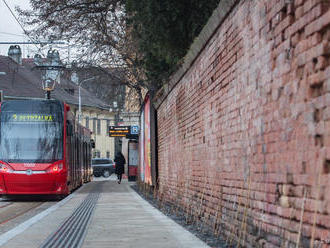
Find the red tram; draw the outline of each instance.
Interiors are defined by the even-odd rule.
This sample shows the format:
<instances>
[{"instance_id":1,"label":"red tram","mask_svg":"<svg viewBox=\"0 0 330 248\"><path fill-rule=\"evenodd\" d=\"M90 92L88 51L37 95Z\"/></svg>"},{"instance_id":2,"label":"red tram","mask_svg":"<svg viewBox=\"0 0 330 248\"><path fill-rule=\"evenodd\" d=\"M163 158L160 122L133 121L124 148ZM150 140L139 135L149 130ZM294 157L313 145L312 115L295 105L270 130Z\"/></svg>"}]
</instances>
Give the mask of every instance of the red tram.
<instances>
[{"instance_id":1,"label":"red tram","mask_svg":"<svg viewBox=\"0 0 330 248\"><path fill-rule=\"evenodd\" d=\"M43 194L66 195L84 183L91 181L92 176L91 159L91 148L94 147L94 143L91 139L91 131L76 123L68 104L55 100L15 100L2 102L0 106L0 195L35 194Z\"/></svg>"}]
</instances>

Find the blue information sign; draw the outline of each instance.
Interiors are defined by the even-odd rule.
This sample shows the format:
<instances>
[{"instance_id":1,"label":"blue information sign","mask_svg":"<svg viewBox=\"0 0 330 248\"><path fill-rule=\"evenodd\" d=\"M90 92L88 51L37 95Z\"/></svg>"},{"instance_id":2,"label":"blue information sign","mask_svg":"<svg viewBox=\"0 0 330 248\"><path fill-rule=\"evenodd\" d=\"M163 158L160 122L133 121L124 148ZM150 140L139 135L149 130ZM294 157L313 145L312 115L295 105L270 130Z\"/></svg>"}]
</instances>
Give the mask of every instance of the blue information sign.
<instances>
[{"instance_id":1,"label":"blue information sign","mask_svg":"<svg viewBox=\"0 0 330 248\"><path fill-rule=\"evenodd\" d=\"M139 126L131 126L131 133L132 135L137 134L135 135L139 134Z\"/></svg>"}]
</instances>

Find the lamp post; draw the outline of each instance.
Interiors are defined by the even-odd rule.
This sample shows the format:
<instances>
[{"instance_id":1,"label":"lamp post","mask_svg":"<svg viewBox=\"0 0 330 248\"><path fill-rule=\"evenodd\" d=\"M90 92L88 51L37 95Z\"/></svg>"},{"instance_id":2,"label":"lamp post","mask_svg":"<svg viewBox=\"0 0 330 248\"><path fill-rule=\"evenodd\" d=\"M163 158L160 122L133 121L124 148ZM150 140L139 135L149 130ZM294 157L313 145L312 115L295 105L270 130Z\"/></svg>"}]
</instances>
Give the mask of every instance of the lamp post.
<instances>
[{"instance_id":1,"label":"lamp post","mask_svg":"<svg viewBox=\"0 0 330 248\"><path fill-rule=\"evenodd\" d=\"M50 49L47 54L46 62L41 63L35 67L40 70L41 70L42 76L42 87L45 92L45 95L46 99L50 99L50 92L54 90L56 82L60 84L60 78L61 70L65 68L62 63L60 59L59 52L56 50L52 50Z\"/></svg>"},{"instance_id":2,"label":"lamp post","mask_svg":"<svg viewBox=\"0 0 330 248\"><path fill-rule=\"evenodd\" d=\"M82 116L81 109L81 85L87 81L89 81L94 79L97 77L93 77L85 79L78 83L78 122L81 123L81 114Z\"/></svg>"},{"instance_id":3,"label":"lamp post","mask_svg":"<svg viewBox=\"0 0 330 248\"><path fill-rule=\"evenodd\" d=\"M119 106L117 101L113 101L113 109L111 108L115 114L114 119L114 125L117 126L119 125L120 119L120 110L121 110ZM114 140L115 150L115 154L122 151L121 137L115 137Z\"/></svg>"}]
</instances>

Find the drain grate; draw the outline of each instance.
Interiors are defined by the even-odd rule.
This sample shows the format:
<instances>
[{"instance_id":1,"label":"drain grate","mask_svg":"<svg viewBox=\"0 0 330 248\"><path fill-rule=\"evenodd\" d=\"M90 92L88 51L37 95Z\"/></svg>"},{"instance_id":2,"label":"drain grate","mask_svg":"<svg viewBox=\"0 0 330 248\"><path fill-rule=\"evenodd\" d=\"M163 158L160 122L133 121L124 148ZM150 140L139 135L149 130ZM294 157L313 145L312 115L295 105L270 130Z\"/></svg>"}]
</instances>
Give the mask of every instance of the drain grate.
<instances>
[{"instance_id":1,"label":"drain grate","mask_svg":"<svg viewBox=\"0 0 330 248\"><path fill-rule=\"evenodd\" d=\"M40 247L41 248L77 248L81 246L85 236L87 229L89 223L94 209L98 200L100 193L89 193L84 200L80 205L73 213L55 232L50 235Z\"/></svg>"}]
</instances>

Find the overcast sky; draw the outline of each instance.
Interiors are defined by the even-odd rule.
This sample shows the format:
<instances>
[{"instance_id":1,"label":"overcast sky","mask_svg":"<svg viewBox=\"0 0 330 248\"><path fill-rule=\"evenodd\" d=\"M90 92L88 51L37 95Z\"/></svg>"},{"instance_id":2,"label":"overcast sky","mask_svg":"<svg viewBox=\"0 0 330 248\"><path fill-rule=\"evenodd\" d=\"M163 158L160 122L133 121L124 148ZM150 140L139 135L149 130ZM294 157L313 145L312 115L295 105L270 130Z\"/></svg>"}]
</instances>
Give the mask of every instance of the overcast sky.
<instances>
[{"instance_id":1,"label":"overcast sky","mask_svg":"<svg viewBox=\"0 0 330 248\"><path fill-rule=\"evenodd\" d=\"M2 0L0 0L0 42L25 42L30 41L28 37L24 33L24 32L19 24L12 15L10 11ZM49 50L50 46L43 46L42 52L39 50L40 46L38 45L20 45L22 51L24 59L29 56L33 58L36 53L41 53L41 56L46 56L48 50ZM29 9L30 7L29 0L4 0L9 5L10 9L14 12L16 17L19 18L19 14L15 11L15 7L18 6L23 9ZM67 57L67 49L65 49L66 45L56 45L51 48L59 50L61 59L65 60ZM6 45L0 44L0 55L7 56L10 45ZM71 53L74 51L71 47ZM29 29L26 26L25 29Z\"/></svg>"},{"instance_id":2,"label":"overcast sky","mask_svg":"<svg viewBox=\"0 0 330 248\"><path fill-rule=\"evenodd\" d=\"M2 0L0 0L0 42L23 41L28 41L28 38L24 34L22 29L15 19L11 14L9 10ZM8 4L18 18L18 14L15 10L15 6L19 6L24 9L29 9L29 0L6 0L7 5ZM33 56L34 52L32 52L32 48L35 52L36 48L37 47L26 45L20 45L22 49L23 55L25 58L29 54ZM10 45L4 45L0 44L0 55L7 55L8 49Z\"/></svg>"}]
</instances>

